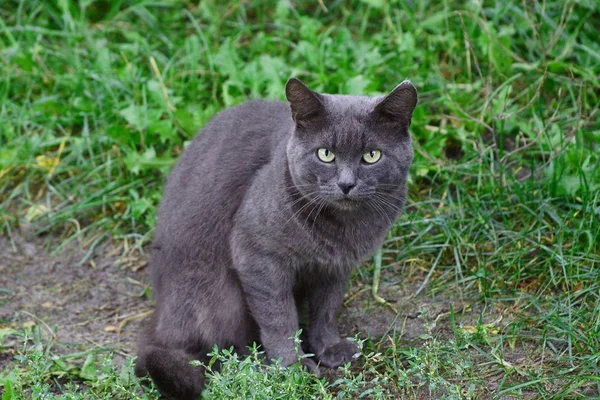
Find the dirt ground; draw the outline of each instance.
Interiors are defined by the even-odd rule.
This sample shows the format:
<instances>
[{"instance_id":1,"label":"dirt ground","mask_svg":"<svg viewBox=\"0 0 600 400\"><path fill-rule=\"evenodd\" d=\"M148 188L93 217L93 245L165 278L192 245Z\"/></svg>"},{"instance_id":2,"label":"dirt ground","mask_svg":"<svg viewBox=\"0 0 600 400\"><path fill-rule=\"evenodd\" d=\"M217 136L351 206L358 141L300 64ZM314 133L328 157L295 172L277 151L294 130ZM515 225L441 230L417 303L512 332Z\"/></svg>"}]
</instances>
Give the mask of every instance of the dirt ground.
<instances>
[{"instance_id":1,"label":"dirt ground","mask_svg":"<svg viewBox=\"0 0 600 400\"><path fill-rule=\"evenodd\" d=\"M92 348L106 349L115 353L117 359L135 355L135 345L140 328L152 311L152 302L147 295L148 281L147 255L137 253L123 257L123 249L111 243L96 247L92 254L84 263L80 262L86 254L84 250L65 250L51 257L46 240L38 239L27 241L20 237L13 237L12 241L5 237L0 237L0 328L16 328L38 325L46 339L54 339L53 351L65 354ZM447 320L451 304L457 315L471 307L462 301L440 296L421 295L414 298L416 288L414 278L410 284L402 280L402 266L384 271L379 293L391 302L391 308L376 303L370 293L371 284L361 284L359 278L350 288L338 320L343 335L352 336L358 333L360 337L384 338L395 331L406 341L413 341L432 327L433 321ZM0 370L11 361L19 343L8 344L0 353ZM460 318L464 324L474 323L478 316L478 312L470 311ZM449 323L437 323L433 331L444 336L449 334ZM399 310L398 317L391 309Z\"/></svg>"},{"instance_id":2,"label":"dirt ground","mask_svg":"<svg viewBox=\"0 0 600 400\"><path fill-rule=\"evenodd\" d=\"M43 239L27 241L20 237L13 237L14 244L5 237L0 237L0 327L11 327L17 329L27 326L40 325L44 338L54 340L53 350L59 353L75 352L92 347L108 349L123 357L134 354L136 338L142 322L152 309L152 304L144 293L148 274L145 268L145 256L121 257L122 250L109 244L97 247L91 257L84 264L78 265L86 253L82 251L66 250L55 256L51 256ZM18 344L0 354L0 370L12 357Z\"/></svg>"}]
</instances>

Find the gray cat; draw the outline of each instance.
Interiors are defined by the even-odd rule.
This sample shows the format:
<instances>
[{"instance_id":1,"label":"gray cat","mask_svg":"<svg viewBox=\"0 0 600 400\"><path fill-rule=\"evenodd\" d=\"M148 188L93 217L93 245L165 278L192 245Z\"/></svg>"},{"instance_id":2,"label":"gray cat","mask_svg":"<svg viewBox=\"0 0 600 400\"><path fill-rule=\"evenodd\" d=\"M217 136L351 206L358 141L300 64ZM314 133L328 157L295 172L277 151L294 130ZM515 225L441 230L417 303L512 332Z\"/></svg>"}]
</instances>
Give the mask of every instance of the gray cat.
<instances>
[{"instance_id":1,"label":"gray cat","mask_svg":"<svg viewBox=\"0 0 600 400\"><path fill-rule=\"evenodd\" d=\"M409 81L404 81L385 97L344 96L315 93L293 77L286 84L286 95L290 104L276 101L252 101L224 111L212 119L184 152L168 179L159 213L152 251L151 272L157 309L150 329L142 335L136 369L137 376L149 374L163 395L178 399L193 399L199 397L203 384L202 370L189 364L189 360L204 359L214 344L224 349L233 346L241 354L254 342L261 343L269 358L281 358L285 366L298 361L292 338L299 328L298 305L308 303L307 348L317 359L301 358L305 366L318 373L317 364L333 368L352 360L357 351L355 344L339 337L334 315L340 306L350 272L379 248L405 202L407 175L413 156L409 131L412 113L417 103L417 91Z\"/></svg>"}]
</instances>

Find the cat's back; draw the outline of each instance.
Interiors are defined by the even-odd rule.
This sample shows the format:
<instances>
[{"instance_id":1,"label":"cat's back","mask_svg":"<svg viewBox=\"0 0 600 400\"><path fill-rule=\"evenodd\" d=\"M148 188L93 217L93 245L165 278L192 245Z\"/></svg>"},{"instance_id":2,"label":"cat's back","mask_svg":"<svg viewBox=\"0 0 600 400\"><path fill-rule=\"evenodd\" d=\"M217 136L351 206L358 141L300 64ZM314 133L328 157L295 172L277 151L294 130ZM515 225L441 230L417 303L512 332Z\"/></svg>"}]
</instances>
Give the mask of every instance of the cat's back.
<instances>
[{"instance_id":1,"label":"cat's back","mask_svg":"<svg viewBox=\"0 0 600 400\"><path fill-rule=\"evenodd\" d=\"M226 109L215 115L194 139L190 147L192 153L213 146L219 146L223 151L236 153L245 152L258 146L263 147L273 141L278 141L282 134L289 135L293 126L289 105L281 101L251 100L240 105ZM241 153L237 155L244 157ZM233 164L240 164L235 162Z\"/></svg>"},{"instance_id":2,"label":"cat's back","mask_svg":"<svg viewBox=\"0 0 600 400\"><path fill-rule=\"evenodd\" d=\"M208 237L218 240L223 240L231 226L233 217L258 170L270 162L282 143L286 142L293 128L289 104L277 101L252 100L243 104L220 112L202 129L185 150L168 178L158 216L156 237L158 241L180 238L179 245L185 246L187 237L193 241L190 246L198 246L196 241Z\"/></svg>"}]
</instances>

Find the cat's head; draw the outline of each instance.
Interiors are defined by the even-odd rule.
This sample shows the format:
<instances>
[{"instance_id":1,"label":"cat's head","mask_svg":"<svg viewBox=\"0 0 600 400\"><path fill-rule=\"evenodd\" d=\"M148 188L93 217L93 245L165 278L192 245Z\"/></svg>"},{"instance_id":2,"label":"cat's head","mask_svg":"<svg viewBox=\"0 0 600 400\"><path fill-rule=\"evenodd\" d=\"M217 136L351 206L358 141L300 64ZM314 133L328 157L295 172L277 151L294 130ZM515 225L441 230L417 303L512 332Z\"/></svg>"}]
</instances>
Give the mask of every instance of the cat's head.
<instances>
[{"instance_id":1,"label":"cat's head","mask_svg":"<svg viewBox=\"0 0 600 400\"><path fill-rule=\"evenodd\" d=\"M290 171L294 185L304 195L311 198L324 200L330 205L344 209L351 209L370 201L381 204L389 203L396 205L403 202L407 176L413 157L409 127L413 111L417 103L417 91L409 81L402 82L386 96L376 97L331 95L314 92L297 79L291 77L286 86L286 95L290 104L295 127L287 148L287 154Z\"/></svg>"}]
</instances>

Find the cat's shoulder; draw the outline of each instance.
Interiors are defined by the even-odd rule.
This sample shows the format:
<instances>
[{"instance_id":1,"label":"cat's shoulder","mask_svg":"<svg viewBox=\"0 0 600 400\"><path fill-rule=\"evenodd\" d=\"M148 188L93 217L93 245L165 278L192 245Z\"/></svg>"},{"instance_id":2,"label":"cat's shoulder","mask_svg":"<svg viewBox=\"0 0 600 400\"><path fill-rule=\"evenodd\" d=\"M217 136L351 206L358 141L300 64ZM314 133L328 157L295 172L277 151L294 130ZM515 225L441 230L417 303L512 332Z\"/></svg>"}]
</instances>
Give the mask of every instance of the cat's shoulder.
<instances>
[{"instance_id":1,"label":"cat's shoulder","mask_svg":"<svg viewBox=\"0 0 600 400\"><path fill-rule=\"evenodd\" d=\"M270 100L252 99L236 106L226 109L223 113L240 114L267 114L271 113L282 114L291 114L290 108L288 104L284 102L276 100Z\"/></svg>"},{"instance_id":2,"label":"cat's shoulder","mask_svg":"<svg viewBox=\"0 0 600 400\"><path fill-rule=\"evenodd\" d=\"M209 125L211 127L229 126L234 125L249 130L254 131L258 128L263 127L271 127L275 126L288 128L292 121L291 114L291 110L288 104L284 102L275 100L257 100L250 100L238 105L224 110L214 117Z\"/></svg>"}]
</instances>

